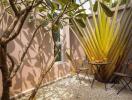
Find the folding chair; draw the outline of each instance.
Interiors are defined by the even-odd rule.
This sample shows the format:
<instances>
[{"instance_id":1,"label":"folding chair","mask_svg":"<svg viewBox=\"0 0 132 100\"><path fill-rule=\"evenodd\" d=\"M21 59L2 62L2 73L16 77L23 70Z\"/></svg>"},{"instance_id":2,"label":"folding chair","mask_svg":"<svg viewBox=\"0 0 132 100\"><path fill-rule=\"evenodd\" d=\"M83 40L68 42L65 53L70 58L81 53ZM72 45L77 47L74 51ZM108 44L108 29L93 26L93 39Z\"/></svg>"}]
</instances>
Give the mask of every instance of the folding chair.
<instances>
[{"instance_id":1,"label":"folding chair","mask_svg":"<svg viewBox=\"0 0 132 100\"><path fill-rule=\"evenodd\" d=\"M69 59L71 63L74 67L75 74L77 74L77 78L78 78L80 83L81 83L81 79L79 75L81 75L79 74L83 72L85 74L84 79L85 79L86 75L88 77L89 81L90 82L91 82L89 77L89 73L90 67L88 66L89 64L87 59L85 58L83 61L82 58L74 59L73 54L72 56L72 52L70 56L66 51L66 55L68 59Z\"/></svg>"},{"instance_id":2,"label":"folding chair","mask_svg":"<svg viewBox=\"0 0 132 100\"><path fill-rule=\"evenodd\" d=\"M79 80L81 84L81 80L80 75L82 72L84 75L83 81L87 76L90 83L91 83L90 79L89 72L90 69L89 64L87 60L88 59L81 60L83 59L76 59L75 62L76 67L75 72L76 70L77 77Z\"/></svg>"},{"instance_id":3,"label":"folding chair","mask_svg":"<svg viewBox=\"0 0 132 100\"><path fill-rule=\"evenodd\" d=\"M126 68L125 68L124 72L114 72L114 75L118 77L117 78L119 82L120 83L124 86L118 90L117 94L118 94L123 90L128 87L131 92L132 90L131 86L130 88L130 84L132 81L132 75L127 72L130 70L132 71L132 68L131 70L129 65L132 64L132 59L129 59L126 64ZM113 87L115 84L112 85L112 86ZM132 67L132 66L131 65L131 67Z\"/></svg>"}]
</instances>

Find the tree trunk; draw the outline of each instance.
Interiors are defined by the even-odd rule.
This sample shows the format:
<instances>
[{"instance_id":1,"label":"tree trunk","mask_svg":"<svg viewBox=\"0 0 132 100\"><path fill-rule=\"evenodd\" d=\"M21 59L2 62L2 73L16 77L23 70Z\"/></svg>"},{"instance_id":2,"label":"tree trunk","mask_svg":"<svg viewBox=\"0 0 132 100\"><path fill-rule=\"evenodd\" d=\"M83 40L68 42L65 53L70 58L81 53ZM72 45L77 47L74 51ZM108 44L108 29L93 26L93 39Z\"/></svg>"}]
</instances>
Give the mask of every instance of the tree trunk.
<instances>
[{"instance_id":1,"label":"tree trunk","mask_svg":"<svg viewBox=\"0 0 132 100\"><path fill-rule=\"evenodd\" d=\"M0 66L2 74L2 79L3 87L2 98L0 99L5 100L9 100L10 99L9 88L10 90L11 81L8 80L9 76L9 69L7 65L7 55L6 51L7 53L6 49L6 45L0 45Z\"/></svg>"}]
</instances>

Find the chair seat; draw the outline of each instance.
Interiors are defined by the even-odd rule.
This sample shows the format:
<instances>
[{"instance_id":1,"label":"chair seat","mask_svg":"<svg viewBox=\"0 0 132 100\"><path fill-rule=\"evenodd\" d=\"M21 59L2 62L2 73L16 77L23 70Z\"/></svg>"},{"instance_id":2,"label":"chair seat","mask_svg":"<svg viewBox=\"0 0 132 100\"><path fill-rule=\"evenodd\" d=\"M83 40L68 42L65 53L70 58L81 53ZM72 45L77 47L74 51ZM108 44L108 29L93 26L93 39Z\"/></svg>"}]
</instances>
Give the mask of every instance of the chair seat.
<instances>
[{"instance_id":1,"label":"chair seat","mask_svg":"<svg viewBox=\"0 0 132 100\"><path fill-rule=\"evenodd\" d=\"M115 71L114 75L121 76L121 77L125 77L132 78L132 76L127 74L116 72Z\"/></svg>"},{"instance_id":2,"label":"chair seat","mask_svg":"<svg viewBox=\"0 0 132 100\"><path fill-rule=\"evenodd\" d=\"M77 68L77 70L89 70L89 68Z\"/></svg>"}]
</instances>

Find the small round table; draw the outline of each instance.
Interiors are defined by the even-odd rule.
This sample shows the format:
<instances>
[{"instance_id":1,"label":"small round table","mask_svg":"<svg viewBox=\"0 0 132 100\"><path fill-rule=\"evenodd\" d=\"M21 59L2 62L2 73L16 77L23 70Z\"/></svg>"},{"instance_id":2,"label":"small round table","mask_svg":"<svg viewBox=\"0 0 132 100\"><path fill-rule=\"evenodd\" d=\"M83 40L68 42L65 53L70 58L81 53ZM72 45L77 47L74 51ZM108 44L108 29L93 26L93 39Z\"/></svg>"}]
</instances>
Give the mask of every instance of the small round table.
<instances>
[{"instance_id":1,"label":"small round table","mask_svg":"<svg viewBox=\"0 0 132 100\"><path fill-rule=\"evenodd\" d=\"M102 75L101 77L100 72L100 70L101 68L106 66L107 65L111 63L111 62L104 61L104 62L103 62L92 61L88 63L91 64L93 67L94 68L94 66L98 69L96 70L94 69L95 73L97 76L98 74L98 76L103 83ZM92 82L91 87L92 89L95 79L95 77L94 77ZM105 87L106 90L106 83L104 81Z\"/></svg>"}]
</instances>

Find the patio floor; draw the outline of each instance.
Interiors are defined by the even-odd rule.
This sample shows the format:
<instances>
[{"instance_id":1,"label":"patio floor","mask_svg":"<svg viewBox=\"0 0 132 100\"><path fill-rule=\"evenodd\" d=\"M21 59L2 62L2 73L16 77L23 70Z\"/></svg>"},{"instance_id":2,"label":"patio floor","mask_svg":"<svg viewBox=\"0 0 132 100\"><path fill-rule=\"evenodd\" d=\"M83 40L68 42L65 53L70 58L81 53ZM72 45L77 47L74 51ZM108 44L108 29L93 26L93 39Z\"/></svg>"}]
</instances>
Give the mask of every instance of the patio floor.
<instances>
[{"instance_id":1,"label":"patio floor","mask_svg":"<svg viewBox=\"0 0 132 100\"><path fill-rule=\"evenodd\" d=\"M80 85L79 80L76 79L76 76L72 76L74 77L69 77L65 79L58 81L46 87L41 88L38 93L36 97L36 100L132 100L132 92L126 89L125 89L118 95L116 94L120 86L118 85L112 88L110 88L111 84L108 84L107 87L108 88L106 92L104 85L105 84L103 84L99 82L95 81L93 88L90 87L90 84L88 80L83 80L81 84ZM27 100L28 95L19 99L17 100Z\"/></svg>"}]
</instances>

